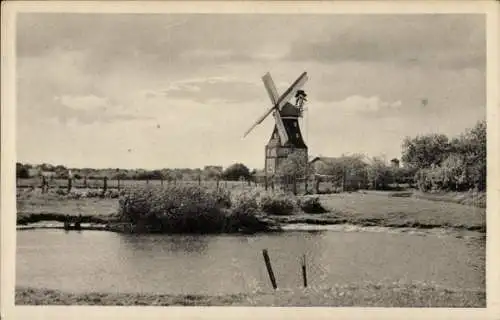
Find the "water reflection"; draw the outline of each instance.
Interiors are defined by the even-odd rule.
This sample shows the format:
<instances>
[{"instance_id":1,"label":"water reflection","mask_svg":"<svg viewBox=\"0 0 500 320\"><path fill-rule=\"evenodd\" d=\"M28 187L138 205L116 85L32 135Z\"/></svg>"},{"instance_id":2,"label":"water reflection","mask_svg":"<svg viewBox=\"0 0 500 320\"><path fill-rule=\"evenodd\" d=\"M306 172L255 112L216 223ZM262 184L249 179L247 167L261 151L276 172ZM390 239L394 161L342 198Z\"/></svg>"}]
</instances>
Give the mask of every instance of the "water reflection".
<instances>
[{"instance_id":1,"label":"water reflection","mask_svg":"<svg viewBox=\"0 0 500 320\"><path fill-rule=\"evenodd\" d=\"M287 232L280 234L237 236L233 235L209 236L127 235L103 232L69 233L39 230L17 232L17 247L16 280L18 285L58 289L73 292L97 291L108 292L147 292L205 294L219 294L245 292L271 289L261 250L268 249L274 271L280 288L300 287L302 283L300 265L300 259L304 253L307 258L309 286L385 280L392 282L401 280L434 281L443 286L479 287L484 284L484 270L479 270L468 261L477 261L484 252L470 249L464 241L450 237L415 236L378 233L336 232Z\"/></svg>"},{"instance_id":2,"label":"water reflection","mask_svg":"<svg viewBox=\"0 0 500 320\"><path fill-rule=\"evenodd\" d=\"M205 254L208 248L210 241L210 237L206 236L193 235L191 236L176 236L154 235L120 235L124 248L134 251L163 251L175 253L196 254Z\"/></svg>"}]
</instances>

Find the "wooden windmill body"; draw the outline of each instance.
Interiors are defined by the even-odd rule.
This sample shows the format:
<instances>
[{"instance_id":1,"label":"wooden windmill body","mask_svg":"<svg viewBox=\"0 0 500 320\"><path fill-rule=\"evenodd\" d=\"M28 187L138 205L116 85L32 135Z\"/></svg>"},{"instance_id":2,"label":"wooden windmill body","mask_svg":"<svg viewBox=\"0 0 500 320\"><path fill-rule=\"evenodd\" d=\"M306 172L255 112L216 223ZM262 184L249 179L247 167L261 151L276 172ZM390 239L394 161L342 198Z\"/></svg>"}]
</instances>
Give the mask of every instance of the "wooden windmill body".
<instances>
[{"instance_id":1,"label":"wooden windmill body","mask_svg":"<svg viewBox=\"0 0 500 320\"><path fill-rule=\"evenodd\" d=\"M279 96L273 81L269 73L262 77L263 81L272 103L272 107L257 121L254 124L245 134L245 136L256 126L262 122L268 115L272 113L275 120L275 124L270 139L265 147L265 173L266 177L273 177L277 172L282 162L291 154L298 154L303 157L307 162L308 154L308 148L303 139L299 124L299 119L303 113L303 105L306 100L306 94L301 89L307 80L307 73L305 72L280 96ZM288 101L295 96L296 100L295 105Z\"/></svg>"}]
</instances>

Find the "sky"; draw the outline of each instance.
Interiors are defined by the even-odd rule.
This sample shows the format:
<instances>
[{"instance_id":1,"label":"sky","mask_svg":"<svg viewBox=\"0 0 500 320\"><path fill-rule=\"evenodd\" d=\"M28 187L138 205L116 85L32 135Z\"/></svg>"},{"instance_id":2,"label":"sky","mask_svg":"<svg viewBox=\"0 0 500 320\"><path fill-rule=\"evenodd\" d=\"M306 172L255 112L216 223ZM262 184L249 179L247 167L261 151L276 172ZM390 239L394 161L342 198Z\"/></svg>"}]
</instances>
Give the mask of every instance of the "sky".
<instances>
[{"instance_id":1,"label":"sky","mask_svg":"<svg viewBox=\"0 0 500 320\"><path fill-rule=\"evenodd\" d=\"M17 16L16 56L17 98L17 162L62 164L71 167L115 168L192 168L241 162L252 168L262 168L264 164L264 148L272 132L275 120L270 116L243 139L243 133L272 105L260 78L269 71L281 94L302 72L307 71L309 80L303 88L308 95L307 110L300 124L310 156L339 156L343 154L363 153L369 156L400 157L403 137L431 133L458 134L486 117L486 32L484 15L361 15L181 14L111 14L23 13Z\"/></svg>"}]
</instances>

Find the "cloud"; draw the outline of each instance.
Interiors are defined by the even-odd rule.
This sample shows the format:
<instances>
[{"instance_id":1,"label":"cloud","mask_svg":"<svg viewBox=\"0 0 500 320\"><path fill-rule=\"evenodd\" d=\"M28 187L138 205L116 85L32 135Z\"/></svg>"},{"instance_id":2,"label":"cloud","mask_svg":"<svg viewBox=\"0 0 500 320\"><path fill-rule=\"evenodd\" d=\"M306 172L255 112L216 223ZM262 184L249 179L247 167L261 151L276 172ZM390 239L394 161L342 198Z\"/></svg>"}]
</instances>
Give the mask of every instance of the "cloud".
<instances>
[{"instance_id":1,"label":"cloud","mask_svg":"<svg viewBox=\"0 0 500 320\"><path fill-rule=\"evenodd\" d=\"M114 122L152 120L152 117L128 112L121 106L113 104L109 99L92 95L77 96L67 95L53 97L52 101L44 101L44 109L36 108L27 109L25 108L20 108L20 119L25 124L36 122L55 120L62 124L82 124L86 125L96 123L109 123Z\"/></svg>"},{"instance_id":2,"label":"cloud","mask_svg":"<svg viewBox=\"0 0 500 320\"><path fill-rule=\"evenodd\" d=\"M190 79L173 82L165 89L157 90L147 90L143 92L145 96L150 98L162 96L178 99L189 99L196 102L205 103L216 101L230 103L246 102L251 101L260 100L266 95L264 87L256 82L246 81L231 77L215 76L202 79Z\"/></svg>"},{"instance_id":3,"label":"cloud","mask_svg":"<svg viewBox=\"0 0 500 320\"><path fill-rule=\"evenodd\" d=\"M369 15L362 17L352 17L351 21L339 21L339 27L328 35L319 39L302 39L292 44L288 55L288 59L301 61L308 60L320 61L326 63L330 62L355 61L411 65L429 65L455 69L470 68L484 68L486 62L485 15L443 15L421 14L419 15Z\"/></svg>"},{"instance_id":4,"label":"cloud","mask_svg":"<svg viewBox=\"0 0 500 320\"><path fill-rule=\"evenodd\" d=\"M147 14L59 14L21 13L17 22L17 106L20 158L77 163L84 165L108 166L191 166L238 161L261 167L263 148L275 123L270 116L242 141L241 134L266 110L270 102L260 78L267 72L271 73L281 94L303 70L311 77L304 88L308 95L307 126L310 136L308 143L312 153L337 154L362 150L371 153L387 152L398 153L401 136L434 130L446 132L460 129L477 117L484 117L484 108L471 108L485 104L484 39L484 19L479 16L451 15L329 15ZM89 159L86 155L94 149L102 150L101 158ZM138 150L136 158L128 158L127 148ZM430 103L423 109L419 102L426 97ZM80 153L67 151L76 148Z\"/></svg>"},{"instance_id":5,"label":"cloud","mask_svg":"<svg viewBox=\"0 0 500 320\"><path fill-rule=\"evenodd\" d=\"M399 108L402 104L400 100L392 102L387 102L383 101L377 96L368 97L358 96L351 96L342 101L332 103L334 106L343 108L344 110L356 112L377 112L385 110L393 110Z\"/></svg>"},{"instance_id":6,"label":"cloud","mask_svg":"<svg viewBox=\"0 0 500 320\"><path fill-rule=\"evenodd\" d=\"M105 109L109 106L109 102L107 98L99 97L94 95L78 96L74 96L64 95L59 97L59 96L55 97L55 100L60 102L63 105L69 108L74 109L91 111L101 109Z\"/></svg>"},{"instance_id":7,"label":"cloud","mask_svg":"<svg viewBox=\"0 0 500 320\"><path fill-rule=\"evenodd\" d=\"M250 62L254 60L272 59L272 55L271 58L263 54L261 55L259 54L252 57L252 55L242 52L237 52L233 50L203 49L195 49L187 51L181 56L179 58L183 61L187 63L197 63L202 62L203 64L212 63L222 63L229 62L233 63L238 62Z\"/></svg>"},{"instance_id":8,"label":"cloud","mask_svg":"<svg viewBox=\"0 0 500 320\"><path fill-rule=\"evenodd\" d=\"M260 46L253 46L252 39L259 40L259 34L252 31L259 28L254 21L260 21L258 17L248 17L239 23L239 19L224 14L214 20L214 15L184 14L80 14L58 13L23 13L18 16L17 27L17 56L22 57L42 56L55 49L81 52L86 54L85 69L89 72L101 74L111 70L120 70L127 66L156 71L174 68L182 68L187 66L231 63L239 61L251 61L255 59L266 59L266 55L259 55ZM232 22L236 30L228 27L228 22ZM244 21L250 19L250 24Z\"/></svg>"},{"instance_id":9,"label":"cloud","mask_svg":"<svg viewBox=\"0 0 500 320\"><path fill-rule=\"evenodd\" d=\"M352 95L340 101L335 101L331 103L322 105L320 110L329 109L336 110L343 115L354 115L377 116L394 115L394 113L399 111L402 105L402 101L399 100L395 101L384 101L378 96L365 97L358 95Z\"/></svg>"}]
</instances>

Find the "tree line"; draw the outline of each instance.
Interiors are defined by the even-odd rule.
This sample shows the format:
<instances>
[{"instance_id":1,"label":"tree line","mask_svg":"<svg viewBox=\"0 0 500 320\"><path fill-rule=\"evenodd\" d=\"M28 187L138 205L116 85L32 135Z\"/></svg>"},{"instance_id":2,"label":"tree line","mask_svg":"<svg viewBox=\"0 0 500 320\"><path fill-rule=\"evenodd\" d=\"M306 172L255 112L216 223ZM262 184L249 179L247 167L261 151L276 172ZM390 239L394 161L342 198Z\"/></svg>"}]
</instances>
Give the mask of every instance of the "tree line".
<instances>
[{"instance_id":1,"label":"tree line","mask_svg":"<svg viewBox=\"0 0 500 320\"><path fill-rule=\"evenodd\" d=\"M167 181L180 180L184 180L189 181L201 179L206 180L215 180L219 179L228 180L250 180L257 170L251 170L242 163L236 163L224 169L219 166L207 166L203 169L199 168L185 168L173 169L169 168L153 170L139 169L129 169L109 168L105 169L83 168L71 168L61 165L54 165L45 163L37 165L18 163L16 165L16 177L20 179L24 179L40 177L43 175L51 179L68 179L70 174L75 180L84 179L102 179L106 177L113 180L163 180Z\"/></svg>"},{"instance_id":2,"label":"tree line","mask_svg":"<svg viewBox=\"0 0 500 320\"><path fill-rule=\"evenodd\" d=\"M480 121L476 125L457 136L450 138L443 134L435 134L406 138L403 143L402 161L410 168L416 171L414 179L419 188L424 191L439 190L464 191L472 188L482 191L486 189L487 147L486 121Z\"/></svg>"},{"instance_id":3,"label":"tree line","mask_svg":"<svg viewBox=\"0 0 500 320\"><path fill-rule=\"evenodd\" d=\"M278 174L285 177L308 176L316 181L327 180L344 187L347 182L349 188L366 188L380 190L387 190L402 185L418 188L423 191L463 191L473 189L483 192L486 188L486 121L479 121L474 127L467 130L455 137L449 137L443 134L435 134L419 135L415 137L405 137L402 144L402 153L401 160L394 158L389 162L382 157L367 157L361 154L344 155L315 164L306 162L300 155L289 156L279 169Z\"/></svg>"},{"instance_id":4,"label":"tree line","mask_svg":"<svg viewBox=\"0 0 500 320\"><path fill-rule=\"evenodd\" d=\"M424 191L462 191L472 189L484 191L486 187L486 121L479 121L475 126L454 137L449 137L443 134L430 134L403 138L401 160L394 158L389 162L381 157L367 157L360 154L348 155L332 158L327 162L314 165L302 156L290 155L278 169L277 175L287 177L307 177L320 181L324 176L336 183L353 183L356 188L389 189L394 185L406 184ZM104 169L80 168L68 168L62 165L41 164L37 165L16 163L16 174L18 178L30 178L49 173L53 179L67 179L71 170L73 179L98 179L143 180L229 180L253 180L262 175L262 170L250 170L244 163L236 163L223 169L219 166L207 166L203 169L199 168L161 169L157 170L108 168Z\"/></svg>"}]
</instances>

